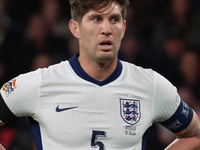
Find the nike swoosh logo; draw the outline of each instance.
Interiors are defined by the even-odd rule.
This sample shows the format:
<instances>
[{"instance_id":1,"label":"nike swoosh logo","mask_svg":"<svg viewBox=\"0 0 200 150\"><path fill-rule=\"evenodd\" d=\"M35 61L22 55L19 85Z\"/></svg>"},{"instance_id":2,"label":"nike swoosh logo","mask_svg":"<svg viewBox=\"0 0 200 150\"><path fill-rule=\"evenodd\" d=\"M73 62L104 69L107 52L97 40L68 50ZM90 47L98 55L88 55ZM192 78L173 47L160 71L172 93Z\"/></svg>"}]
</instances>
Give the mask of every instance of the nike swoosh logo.
<instances>
[{"instance_id":1,"label":"nike swoosh logo","mask_svg":"<svg viewBox=\"0 0 200 150\"><path fill-rule=\"evenodd\" d=\"M61 112L66 110L75 109L73 108L78 108L78 106L74 107L63 108L61 109L59 108L59 104L56 108L56 112Z\"/></svg>"}]
</instances>

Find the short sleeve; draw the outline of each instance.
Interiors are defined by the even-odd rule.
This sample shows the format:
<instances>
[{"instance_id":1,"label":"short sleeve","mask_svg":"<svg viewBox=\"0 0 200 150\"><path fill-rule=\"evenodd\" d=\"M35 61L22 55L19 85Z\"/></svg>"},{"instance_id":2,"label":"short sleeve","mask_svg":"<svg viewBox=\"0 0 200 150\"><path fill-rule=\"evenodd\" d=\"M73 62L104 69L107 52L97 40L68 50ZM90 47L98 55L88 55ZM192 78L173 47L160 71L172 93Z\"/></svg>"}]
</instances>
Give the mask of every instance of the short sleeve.
<instances>
[{"instance_id":1,"label":"short sleeve","mask_svg":"<svg viewBox=\"0 0 200 150\"><path fill-rule=\"evenodd\" d=\"M186 128L190 123L193 117L193 111L187 104L183 102L177 92L176 88L166 79L160 75L156 73L155 74L155 86L154 105L154 121L157 122L161 123L162 125L174 133L176 133L180 132Z\"/></svg>"},{"instance_id":2,"label":"short sleeve","mask_svg":"<svg viewBox=\"0 0 200 150\"><path fill-rule=\"evenodd\" d=\"M160 122L164 121L168 119L174 114L178 107L180 103L180 100L176 87L175 87L165 78L159 74L155 72L154 77L154 114L154 122Z\"/></svg>"},{"instance_id":3,"label":"short sleeve","mask_svg":"<svg viewBox=\"0 0 200 150\"><path fill-rule=\"evenodd\" d=\"M5 103L12 113L18 117L25 116L33 116L35 113L37 106L38 97L39 93L41 78L40 68L39 70L35 71L20 75L17 77L4 84L1 89L1 95ZM1 121L1 117L0 119Z\"/></svg>"}]
</instances>

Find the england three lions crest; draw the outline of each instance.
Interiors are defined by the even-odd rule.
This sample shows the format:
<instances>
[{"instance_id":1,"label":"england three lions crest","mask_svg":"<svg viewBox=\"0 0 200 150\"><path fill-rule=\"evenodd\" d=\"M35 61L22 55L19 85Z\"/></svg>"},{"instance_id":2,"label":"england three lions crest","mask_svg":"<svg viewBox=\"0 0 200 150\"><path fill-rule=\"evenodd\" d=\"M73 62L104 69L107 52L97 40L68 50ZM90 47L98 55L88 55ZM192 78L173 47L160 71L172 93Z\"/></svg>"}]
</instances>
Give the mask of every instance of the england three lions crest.
<instances>
[{"instance_id":1,"label":"england three lions crest","mask_svg":"<svg viewBox=\"0 0 200 150\"><path fill-rule=\"evenodd\" d=\"M133 125L137 123L140 119L141 115L140 110L140 101L138 100L122 99L120 99L120 110L121 116L126 123Z\"/></svg>"}]
</instances>

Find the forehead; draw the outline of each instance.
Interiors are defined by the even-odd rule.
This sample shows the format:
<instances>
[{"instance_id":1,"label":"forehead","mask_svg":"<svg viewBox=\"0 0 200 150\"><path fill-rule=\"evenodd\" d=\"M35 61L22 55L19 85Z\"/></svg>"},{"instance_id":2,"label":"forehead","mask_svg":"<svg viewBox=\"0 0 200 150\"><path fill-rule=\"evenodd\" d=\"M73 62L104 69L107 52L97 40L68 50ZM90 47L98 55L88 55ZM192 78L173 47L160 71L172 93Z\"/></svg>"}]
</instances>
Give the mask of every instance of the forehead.
<instances>
[{"instance_id":1,"label":"forehead","mask_svg":"<svg viewBox=\"0 0 200 150\"><path fill-rule=\"evenodd\" d=\"M111 3L107 6L99 10L91 10L85 14L87 15L85 16L91 16L95 14L99 15L103 15L116 14L120 14L121 16L121 7L118 3L114 2Z\"/></svg>"}]
</instances>

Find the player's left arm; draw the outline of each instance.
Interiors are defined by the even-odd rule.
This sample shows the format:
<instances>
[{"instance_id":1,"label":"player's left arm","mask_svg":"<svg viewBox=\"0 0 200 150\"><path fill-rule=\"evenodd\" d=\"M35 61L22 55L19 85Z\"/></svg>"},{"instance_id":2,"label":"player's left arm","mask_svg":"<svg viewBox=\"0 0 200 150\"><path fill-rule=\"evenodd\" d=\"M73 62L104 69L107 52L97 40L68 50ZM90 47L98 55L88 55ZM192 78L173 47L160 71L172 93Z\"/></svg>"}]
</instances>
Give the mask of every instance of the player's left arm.
<instances>
[{"instance_id":1,"label":"player's left arm","mask_svg":"<svg viewBox=\"0 0 200 150\"><path fill-rule=\"evenodd\" d=\"M197 115L193 109L193 117L191 122L188 126L187 128L182 131L178 133L174 133L177 137L177 139L170 144L165 150L200 150L200 121Z\"/></svg>"}]
</instances>

